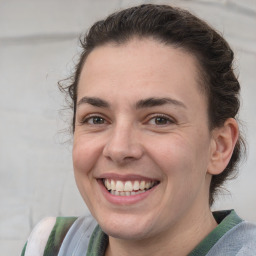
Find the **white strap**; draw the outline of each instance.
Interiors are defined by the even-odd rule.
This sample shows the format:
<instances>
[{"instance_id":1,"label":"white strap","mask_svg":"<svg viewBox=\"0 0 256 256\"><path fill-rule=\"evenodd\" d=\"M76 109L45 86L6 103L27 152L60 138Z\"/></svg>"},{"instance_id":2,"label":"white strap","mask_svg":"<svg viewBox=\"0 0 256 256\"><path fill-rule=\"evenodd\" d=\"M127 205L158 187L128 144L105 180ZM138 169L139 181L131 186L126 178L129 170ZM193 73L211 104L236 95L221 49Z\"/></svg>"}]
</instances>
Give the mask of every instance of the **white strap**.
<instances>
[{"instance_id":1,"label":"white strap","mask_svg":"<svg viewBox=\"0 0 256 256\"><path fill-rule=\"evenodd\" d=\"M86 255L90 239L91 236L97 224L96 220L91 216L81 216L75 221L69 230L65 237L59 252L57 256L82 256Z\"/></svg>"},{"instance_id":2,"label":"white strap","mask_svg":"<svg viewBox=\"0 0 256 256\"><path fill-rule=\"evenodd\" d=\"M26 248L25 256L43 256L44 250L51 232L56 222L56 217L47 217L40 221L35 227L32 231L28 239L27 245Z\"/></svg>"}]
</instances>

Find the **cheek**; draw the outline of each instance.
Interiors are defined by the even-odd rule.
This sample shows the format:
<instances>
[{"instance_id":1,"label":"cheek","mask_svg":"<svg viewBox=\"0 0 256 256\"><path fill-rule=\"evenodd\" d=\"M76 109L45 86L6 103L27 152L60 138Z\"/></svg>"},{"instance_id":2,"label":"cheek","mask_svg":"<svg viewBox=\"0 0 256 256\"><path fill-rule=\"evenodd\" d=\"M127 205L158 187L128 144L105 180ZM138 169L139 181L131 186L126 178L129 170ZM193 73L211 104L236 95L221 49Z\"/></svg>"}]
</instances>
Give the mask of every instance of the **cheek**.
<instances>
[{"instance_id":1,"label":"cheek","mask_svg":"<svg viewBox=\"0 0 256 256\"><path fill-rule=\"evenodd\" d=\"M78 189L88 208L93 212L92 209L93 202L91 200L93 197L92 193L93 189L93 181L94 179L92 173L93 168L94 168L98 158L97 147L95 147L95 144L91 143L87 140L85 141L81 138L77 139L79 140L74 140L72 156L73 156L73 164L74 174L76 182Z\"/></svg>"},{"instance_id":2,"label":"cheek","mask_svg":"<svg viewBox=\"0 0 256 256\"><path fill-rule=\"evenodd\" d=\"M157 164L163 171L166 178L171 180L175 178L179 180L179 182L186 183L190 183L194 177L198 176L202 176L206 173L208 162L209 156L208 152L210 148L206 147L207 142L200 140L199 137L196 140L195 136L191 136L187 137L176 134L164 139L157 142L151 143L151 152L152 152L151 156Z\"/></svg>"},{"instance_id":3,"label":"cheek","mask_svg":"<svg viewBox=\"0 0 256 256\"><path fill-rule=\"evenodd\" d=\"M157 142L151 143L151 151L154 152L152 156L158 164L158 165L162 166L165 171L169 172L173 172L178 168L186 164L189 160L190 156L189 152L191 152L190 146L189 145L184 139L179 136L170 136L170 138L162 138L164 139Z\"/></svg>"},{"instance_id":4,"label":"cheek","mask_svg":"<svg viewBox=\"0 0 256 256\"><path fill-rule=\"evenodd\" d=\"M74 140L72 156L73 156L73 161L74 171L76 175L81 174L88 174L93 167L97 159L99 154L99 150L95 143L92 142L92 141L81 138L78 138Z\"/></svg>"}]
</instances>

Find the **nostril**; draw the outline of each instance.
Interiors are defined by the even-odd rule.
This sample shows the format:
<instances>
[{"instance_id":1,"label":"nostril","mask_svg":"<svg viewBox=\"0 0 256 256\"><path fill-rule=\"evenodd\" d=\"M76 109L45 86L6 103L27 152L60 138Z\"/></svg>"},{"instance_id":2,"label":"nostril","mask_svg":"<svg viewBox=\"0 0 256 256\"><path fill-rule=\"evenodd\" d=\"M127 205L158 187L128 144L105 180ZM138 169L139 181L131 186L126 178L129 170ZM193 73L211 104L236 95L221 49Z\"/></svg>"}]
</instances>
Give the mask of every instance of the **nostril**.
<instances>
[{"instance_id":1,"label":"nostril","mask_svg":"<svg viewBox=\"0 0 256 256\"><path fill-rule=\"evenodd\" d=\"M133 144L127 145L113 144L114 143L106 145L103 151L103 155L108 159L120 164L128 162L139 159L142 157L143 153L142 147L139 145Z\"/></svg>"}]
</instances>

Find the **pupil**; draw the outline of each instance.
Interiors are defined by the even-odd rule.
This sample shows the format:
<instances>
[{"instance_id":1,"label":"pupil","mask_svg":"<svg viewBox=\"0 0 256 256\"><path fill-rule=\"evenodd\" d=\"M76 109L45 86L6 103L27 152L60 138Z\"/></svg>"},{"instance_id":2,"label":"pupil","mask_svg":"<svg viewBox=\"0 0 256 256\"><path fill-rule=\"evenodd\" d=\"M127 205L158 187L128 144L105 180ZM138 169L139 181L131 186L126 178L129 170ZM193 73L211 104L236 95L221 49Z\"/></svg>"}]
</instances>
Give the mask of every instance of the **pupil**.
<instances>
[{"instance_id":1,"label":"pupil","mask_svg":"<svg viewBox=\"0 0 256 256\"><path fill-rule=\"evenodd\" d=\"M158 124L167 124L167 120L166 119L161 117L157 117L155 121L157 125Z\"/></svg>"},{"instance_id":2,"label":"pupil","mask_svg":"<svg viewBox=\"0 0 256 256\"><path fill-rule=\"evenodd\" d=\"M94 117L93 119L93 123L96 124L100 124L104 123L104 122L103 118L99 117Z\"/></svg>"}]
</instances>

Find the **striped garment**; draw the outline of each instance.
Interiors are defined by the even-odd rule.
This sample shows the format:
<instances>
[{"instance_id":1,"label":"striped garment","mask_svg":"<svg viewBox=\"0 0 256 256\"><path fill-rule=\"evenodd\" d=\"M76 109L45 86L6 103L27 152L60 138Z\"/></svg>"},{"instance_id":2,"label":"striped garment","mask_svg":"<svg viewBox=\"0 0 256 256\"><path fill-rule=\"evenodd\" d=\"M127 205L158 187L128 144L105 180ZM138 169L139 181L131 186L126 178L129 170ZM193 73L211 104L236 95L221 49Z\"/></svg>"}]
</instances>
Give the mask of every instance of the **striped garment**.
<instances>
[{"instance_id":1,"label":"striped garment","mask_svg":"<svg viewBox=\"0 0 256 256\"><path fill-rule=\"evenodd\" d=\"M108 243L108 237L101 229L94 219L90 216L77 217L59 217L55 218L51 217L43 220L34 228L22 252L21 256L88 256L104 256ZM256 256L256 225L243 220L232 210L228 211L223 211L213 212L214 217L219 225L200 243L196 247L188 256Z\"/></svg>"}]
</instances>

